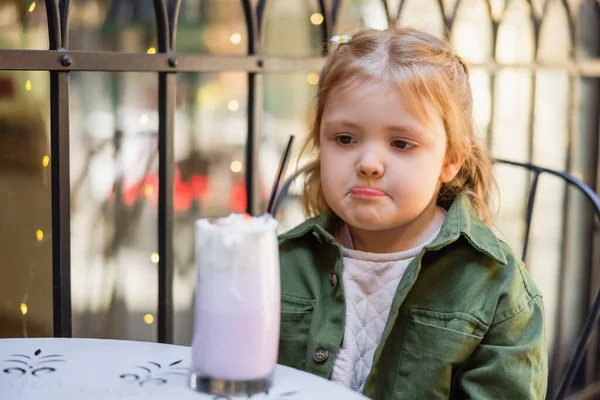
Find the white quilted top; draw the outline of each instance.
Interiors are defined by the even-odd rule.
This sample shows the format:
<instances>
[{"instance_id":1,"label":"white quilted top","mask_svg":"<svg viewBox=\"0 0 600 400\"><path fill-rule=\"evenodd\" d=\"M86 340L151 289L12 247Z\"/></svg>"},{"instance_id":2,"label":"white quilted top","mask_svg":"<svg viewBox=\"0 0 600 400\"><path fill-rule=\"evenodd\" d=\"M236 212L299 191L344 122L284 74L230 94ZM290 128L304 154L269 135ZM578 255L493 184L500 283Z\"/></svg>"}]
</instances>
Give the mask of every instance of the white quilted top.
<instances>
[{"instance_id":1,"label":"white quilted top","mask_svg":"<svg viewBox=\"0 0 600 400\"><path fill-rule=\"evenodd\" d=\"M433 241L438 234L445 215L443 213L441 221L436 221L438 227L433 235L426 241L417 247L397 253L381 254L364 252L347 248L346 245L353 246L347 226L343 228L340 235L343 253L343 274L344 290L346 301L346 323L342 345L334 362L330 379L354 390L361 392L371 369L374 354L379 342L386 323L393 298L399 283L410 262L422 249L426 245Z\"/></svg>"}]
</instances>

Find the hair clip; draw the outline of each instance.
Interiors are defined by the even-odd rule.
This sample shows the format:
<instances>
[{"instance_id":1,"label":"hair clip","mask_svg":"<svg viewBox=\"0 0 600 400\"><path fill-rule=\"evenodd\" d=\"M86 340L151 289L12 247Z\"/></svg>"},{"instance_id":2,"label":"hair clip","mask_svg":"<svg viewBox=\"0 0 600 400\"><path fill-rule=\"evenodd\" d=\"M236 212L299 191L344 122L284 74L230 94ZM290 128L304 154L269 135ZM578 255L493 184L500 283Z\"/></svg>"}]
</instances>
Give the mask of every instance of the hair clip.
<instances>
[{"instance_id":1,"label":"hair clip","mask_svg":"<svg viewBox=\"0 0 600 400\"><path fill-rule=\"evenodd\" d=\"M333 43L341 45L346 44L351 40L351 36L347 34L342 34L344 35L335 35L330 39Z\"/></svg>"}]
</instances>

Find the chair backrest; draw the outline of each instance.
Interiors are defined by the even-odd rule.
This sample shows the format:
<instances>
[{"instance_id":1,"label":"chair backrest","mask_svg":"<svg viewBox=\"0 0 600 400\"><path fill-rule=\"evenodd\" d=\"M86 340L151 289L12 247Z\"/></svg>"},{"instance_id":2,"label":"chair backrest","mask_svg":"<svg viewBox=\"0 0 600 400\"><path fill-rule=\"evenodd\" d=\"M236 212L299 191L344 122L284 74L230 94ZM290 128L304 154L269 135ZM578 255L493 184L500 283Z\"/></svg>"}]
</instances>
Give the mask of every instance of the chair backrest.
<instances>
[{"instance_id":1,"label":"chair backrest","mask_svg":"<svg viewBox=\"0 0 600 400\"><path fill-rule=\"evenodd\" d=\"M545 174L551 175L559 178L582 193L589 202L596 216L600 222L600 200L594 191L582 181L570 174L541 167L532 164L496 159L496 163L525 169L531 171L532 175L527 203L525 233L521 259L526 260L532 218L540 175ZM550 392L547 397L559 400L564 399L580 365L592 333L600 315L600 291L598 291L577 343L575 351L569 360L557 391L553 398ZM306 172L313 165L309 164L296 172L283 183L277 197L273 211L273 216L277 213L291 186L297 178Z\"/></svg>"},{"instance_id":2,"label":"chair backrest","mask_svg":"<svg viewBox=\"0 0 600 400\"><path fill-rule=\"evenodd\" d=\"M522 255L522 259L526 260L531 223L538 185L540 175L545 174L551 175L560 178L568 184L578 190L589 202L596 217L600 222L600 200L594 191L582 181L570 174L541 167L528 163L523 163L507 160L497 159L496 163L517 167L524 168L532 172L531 184L527 202L525 233ZM598 291L595 298L580 335L574 352L570 359L560 382L558 390L553 398L557 400L561 400L565 398L581 362L583 358L592 333L600 315L600 291Z\"/></svg>"}]
</instances>

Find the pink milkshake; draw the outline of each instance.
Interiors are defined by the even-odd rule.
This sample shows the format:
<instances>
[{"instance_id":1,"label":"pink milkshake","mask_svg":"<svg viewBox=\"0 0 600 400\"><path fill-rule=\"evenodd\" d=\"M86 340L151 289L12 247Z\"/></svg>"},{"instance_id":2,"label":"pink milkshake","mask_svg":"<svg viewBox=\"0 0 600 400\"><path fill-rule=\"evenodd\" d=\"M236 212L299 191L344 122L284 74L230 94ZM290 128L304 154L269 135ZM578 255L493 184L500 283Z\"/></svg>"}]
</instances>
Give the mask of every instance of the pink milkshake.
<instances>
[{"instance_id":1,"label":"pink milkshake","mask_svg":"<svg viewBox=\"0 0 600 400\"><path fill-rule=\"evenodd\" d=\"M277 222L270 216L252 218L241 215L233 215L213 222L199 219L196 224L196 264L198 269L192 349L193 371L190 385L199 391L217 394L252 394L265 391L270 387L272 373L276 364L279 335L280 291L278 246L276 233Z\"/></svg>"}]
</instances>

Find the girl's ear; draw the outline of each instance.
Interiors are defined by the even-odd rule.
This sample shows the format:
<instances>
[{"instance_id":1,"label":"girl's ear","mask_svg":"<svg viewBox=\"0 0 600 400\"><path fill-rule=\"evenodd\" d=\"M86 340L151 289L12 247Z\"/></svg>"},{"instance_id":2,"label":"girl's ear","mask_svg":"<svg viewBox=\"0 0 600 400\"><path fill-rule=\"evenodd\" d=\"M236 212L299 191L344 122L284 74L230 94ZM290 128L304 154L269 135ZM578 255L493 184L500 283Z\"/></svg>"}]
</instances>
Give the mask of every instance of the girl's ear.
<instances>
[{"instance_id":1,"label":"girl's ear","mask_svg":"<svg viewBox=\"0 0 600 400\"><path fill-rule=\"evenodd\" d=\"M457 174L465 161L466 157L466 153L460 153L450 156L446 157L445 163L443 165L441 170L439 179L441 183L447 183L451 181Z\"/></svg>"}]
</instances>

